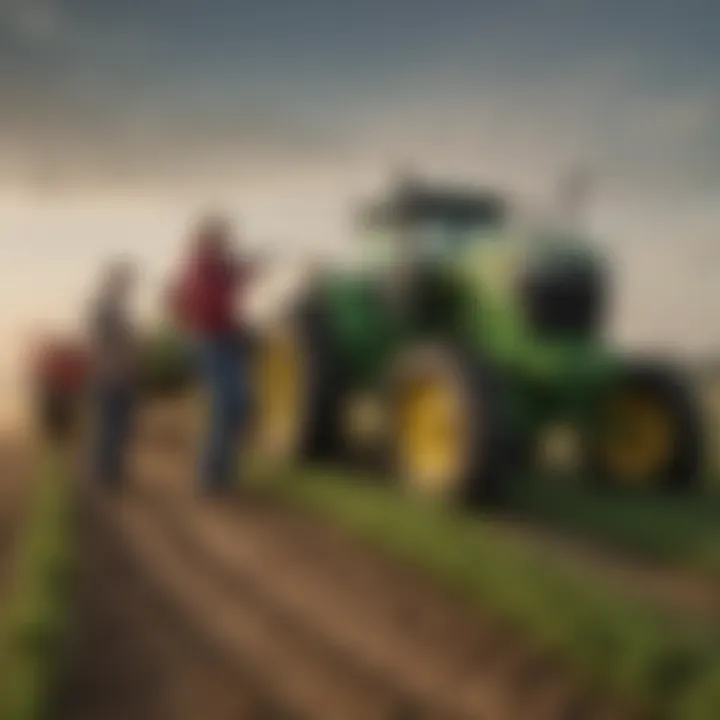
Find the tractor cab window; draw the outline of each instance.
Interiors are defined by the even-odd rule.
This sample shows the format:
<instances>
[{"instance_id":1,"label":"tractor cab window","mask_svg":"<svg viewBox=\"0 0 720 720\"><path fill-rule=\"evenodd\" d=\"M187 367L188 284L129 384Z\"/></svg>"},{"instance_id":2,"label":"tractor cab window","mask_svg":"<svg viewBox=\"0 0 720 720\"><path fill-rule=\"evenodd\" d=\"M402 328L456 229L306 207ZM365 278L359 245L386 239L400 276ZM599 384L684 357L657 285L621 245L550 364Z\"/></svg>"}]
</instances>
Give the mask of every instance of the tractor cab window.
<instances>
[{"instance_id":1,"label":"tractor cab window","mask_svg":"<svg viewBox=\"0 0 720 720\"><path fill-rule=\"evenodd\" d=\"M470 243L480 241L506 221L508 213L505 203L500 197L490 193L413 187L400 189L391 199L372 207L365 213L366 227L372 229L374 250L385 255L388 260L398 259L439 260L453 257Z\"/></svg>"},{"instance_id":2,"label":"tractor cab window","mask_svg":"<svg viewBox=\"0 0 720 720\"><path fill-rule=\"evenodd\" d=\"M402 231L410 251L420 260L437 261L451 259L470 244L482 241L492 236L489 232L490 228L486 223L468 224L456 224L443 218L439 218L416 223Z\"/></svg>"}]
</instances>

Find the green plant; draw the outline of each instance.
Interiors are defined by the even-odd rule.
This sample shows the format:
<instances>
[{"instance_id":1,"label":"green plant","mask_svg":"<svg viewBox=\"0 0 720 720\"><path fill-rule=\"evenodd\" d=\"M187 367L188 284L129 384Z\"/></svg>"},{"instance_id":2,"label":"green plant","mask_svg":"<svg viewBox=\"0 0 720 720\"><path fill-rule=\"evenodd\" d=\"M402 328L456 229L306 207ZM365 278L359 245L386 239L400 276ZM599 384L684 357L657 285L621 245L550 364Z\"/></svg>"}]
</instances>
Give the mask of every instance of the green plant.
<instances>
[{"instance_id":1,"label":"green plant","mask_svg":"<svg viewBox=\"0 0 720 720\"><path fill-rule=\"evenodd\" d=\"M142 345L140 357L140 386L144 395L151 397L179 395L191 385L195 376L191 350L187 341L181 333L168 329L161 329L148 337Z\"/></svg>"},{"instance_id":2,"label":"green plant","mask_svg":"<svg viewBox=\"0 0 720 720\"><path fill-rule=\"evenodd\" d=\"M22 542L17 574L9 604L2 618L0 633L0 719L5 720L38 720L47 716L61 663L61 657L69 629L69 604L73 573L72 490L68 473L59 459L48 455L43 456L28 522Z\"/></svg>"},{"instance_id":3,"label":"green plant","mask_svg":"<svg viewBox=\"0 0 720 720\"><path fill-rule=\"evenodd\" d=\"M667 495L649 496L645 493L632 493L590 488L578 478L535 478L521 480L512 490L508 503L514 512L526 518L544 523L559 531L585 537L617 550L703 572L720 577L720 497L714 486L701 494L683 497Z\"/></svg>"}]
</instances>

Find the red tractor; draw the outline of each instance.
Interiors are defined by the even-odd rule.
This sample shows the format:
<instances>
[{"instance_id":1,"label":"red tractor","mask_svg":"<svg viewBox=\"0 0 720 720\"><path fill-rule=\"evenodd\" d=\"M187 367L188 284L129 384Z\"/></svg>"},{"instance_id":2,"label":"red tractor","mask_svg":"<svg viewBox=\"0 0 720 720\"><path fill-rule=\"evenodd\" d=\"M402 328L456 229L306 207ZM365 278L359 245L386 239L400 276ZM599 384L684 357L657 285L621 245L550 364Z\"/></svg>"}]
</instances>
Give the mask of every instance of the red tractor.
<instances>
[{"instance_id":1,"label":"red tractor","mask_svg":"<svg viewBox=\"0 0 720 720\"><path fill-rule=\"evenodd\" d=\"M36 419L43 437L53 441L64 441L70 438L78 428L82 403L88 384L90 372L90 352L81 342L69 337L52 337L44 340L35 348L31 369L31 381Z\"/></svg>"}]
</instances>

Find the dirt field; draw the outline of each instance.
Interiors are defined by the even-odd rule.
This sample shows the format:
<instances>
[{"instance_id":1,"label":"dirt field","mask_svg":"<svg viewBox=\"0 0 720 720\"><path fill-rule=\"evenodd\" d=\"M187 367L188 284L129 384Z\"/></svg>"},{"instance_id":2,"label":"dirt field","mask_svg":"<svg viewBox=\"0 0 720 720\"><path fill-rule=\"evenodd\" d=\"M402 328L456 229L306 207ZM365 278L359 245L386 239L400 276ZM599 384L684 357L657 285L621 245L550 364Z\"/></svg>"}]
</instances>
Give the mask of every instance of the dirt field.
<instances>
[{"instance_id":1,"label":"dirt field","mask_svg":"<svg viewBox=\"0 0 720 720\"><path fill-rule=\"evenodd\" d=\"M401 566L381 558L330 528L251 496L214 501L194 497L186 478L157 458L139 460L133 487L115 499L85 493L82 511L83 560L79 591L79 632L57 717L66 720L125 718L235 720L240 718L395 719L581 719L621 717L579 689L564 667L532 649L509 629L480 618Z\"/></svg>"},{"instance_id":2,"label":"dirt field","mask_svg":"<svg viewBox=\"0 0 720 720\"><path fill-rule=\"evenodd\" d=\"M563 531L528 517L507 512L503 515L484 516L482 521L498 533L561 559L565 565L589 577L602 577L610 585L642 602L656 607L661 611L699 618L713 625L720 625L720 587L716 579L683 566L666 564L609 547L591 537ZM183 417L184 407L160 407L148 415L146 431L151 445L161 449L167 466L161 471L177 476L193 463L192 446L187 441L188 431L178 419Z\"/></svg>"}]
</instances>

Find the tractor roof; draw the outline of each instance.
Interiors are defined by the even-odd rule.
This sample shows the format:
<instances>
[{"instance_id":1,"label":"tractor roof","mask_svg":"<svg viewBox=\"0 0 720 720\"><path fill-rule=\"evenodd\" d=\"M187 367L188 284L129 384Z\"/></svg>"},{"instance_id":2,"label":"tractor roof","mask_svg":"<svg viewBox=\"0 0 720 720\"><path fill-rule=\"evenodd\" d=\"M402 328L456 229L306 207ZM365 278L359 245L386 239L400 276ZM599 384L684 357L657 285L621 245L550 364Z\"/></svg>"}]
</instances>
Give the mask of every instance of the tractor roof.
<instances>
[{"instance_id":1,"label":"tractor roof","mask_svg":"<svg viewBox=\"0 0 720 720\"><path fill-rule=\"evenodd\" d=\"M503 221L507 214L507 204L499 194L487 191L470 188L446 186L431 184L407 183L397 188L390 196L365 208L362 214L365 221L373 225L384 225L397 226L436 221L461 226L484 224L493 224Z\"/></svg>"}]
</instances>

